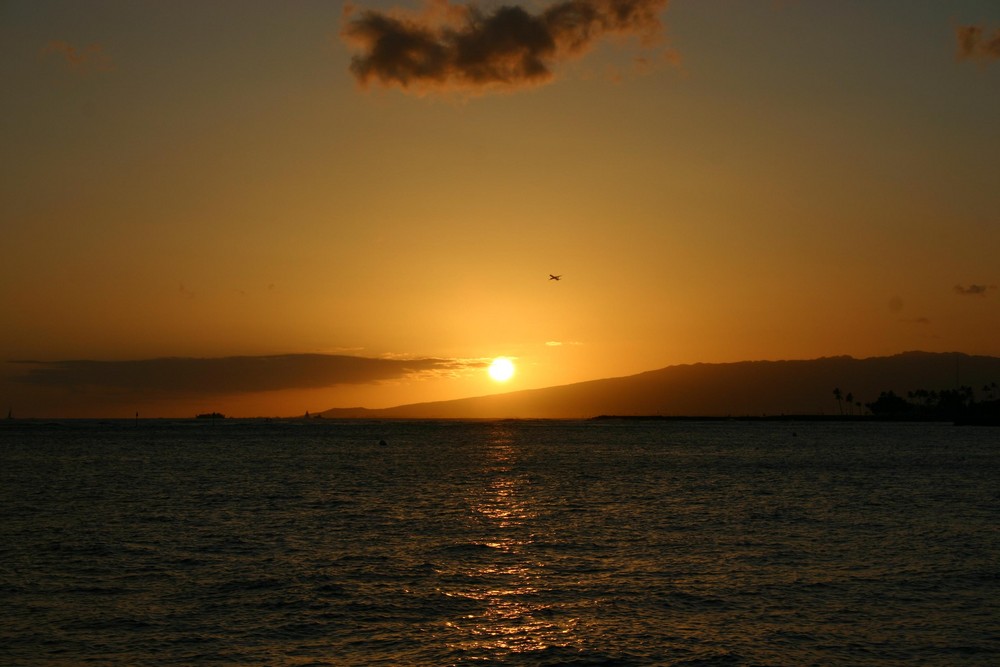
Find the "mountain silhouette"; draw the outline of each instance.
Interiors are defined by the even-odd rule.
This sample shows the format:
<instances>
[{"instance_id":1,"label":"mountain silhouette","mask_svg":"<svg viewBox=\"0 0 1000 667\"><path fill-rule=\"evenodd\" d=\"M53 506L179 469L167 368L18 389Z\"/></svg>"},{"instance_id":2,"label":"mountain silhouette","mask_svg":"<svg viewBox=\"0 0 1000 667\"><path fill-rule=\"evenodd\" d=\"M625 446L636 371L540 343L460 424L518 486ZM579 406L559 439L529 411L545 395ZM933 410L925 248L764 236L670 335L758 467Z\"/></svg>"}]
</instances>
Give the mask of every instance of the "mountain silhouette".
<instances>
[{"instance_id":1,"label":"mountain silhouette","mask_svg":"<svg viewBox=\"0 0 1000 667\"><path fill-rule=\"evenodd\" d=\"M585 418L603 415L637 416L641 415L696 416L827 415L862 411L855 405L843 405L833 396L835 387L862 404L876 400L881 392L891 390L903 396L918 389L939 390L968 386L978 393L984 385L1000 381L1000 358L956 353L906 352L898 355L858 359L846 355L808 360L752 361L729 363L676 365L625 377L609 378L552 387L446 401L411 404L382 409L336 408L322 412L323 417L340 418Z\"/></svg>"}]
</instances>

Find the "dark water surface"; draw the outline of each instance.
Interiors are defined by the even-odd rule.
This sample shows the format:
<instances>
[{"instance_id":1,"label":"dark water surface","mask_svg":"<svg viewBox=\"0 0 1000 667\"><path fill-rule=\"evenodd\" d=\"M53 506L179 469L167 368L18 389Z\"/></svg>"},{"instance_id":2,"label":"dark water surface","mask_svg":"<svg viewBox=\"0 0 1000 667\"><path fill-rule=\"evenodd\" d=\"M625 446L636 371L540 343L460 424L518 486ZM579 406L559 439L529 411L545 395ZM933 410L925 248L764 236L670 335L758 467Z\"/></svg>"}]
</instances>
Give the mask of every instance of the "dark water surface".
<instances>
[{"instance_id":1,"label":"dark water surface","mask_svg":"<svg viewBox=\"0 0 1000 667\"><path fill-rule=\"evenodd\" d=\"M1000 665L1000 430L933 424L678 422L289 422L192 420L123 422L10 422L0 425L0 659L3 665L456 665Z\"/></svg>"}]
</instances>

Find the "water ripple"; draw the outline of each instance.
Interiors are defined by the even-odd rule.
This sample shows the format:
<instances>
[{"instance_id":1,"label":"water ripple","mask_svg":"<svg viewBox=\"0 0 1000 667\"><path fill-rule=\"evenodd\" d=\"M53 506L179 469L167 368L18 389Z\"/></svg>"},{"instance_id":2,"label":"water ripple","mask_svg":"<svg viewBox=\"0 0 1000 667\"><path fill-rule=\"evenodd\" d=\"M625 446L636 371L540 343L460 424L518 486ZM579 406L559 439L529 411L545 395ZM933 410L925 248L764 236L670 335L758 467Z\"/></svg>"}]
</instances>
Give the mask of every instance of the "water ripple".
<instances>
[{"instance_id":1,"label":"water ripple","mask_svg":"<svg viewBox=\"0 0 1000 667\"><path fill-rule=\"evenodd\" d=\"M1000 450L988 432L937 425L800 424L796 425L743 423L479 422L226 422L211 426L186 422L22 423L0 431L0 648L8 665L130 664L405 665L776 665L999 664Z\"/></svg>"}]
</instances>

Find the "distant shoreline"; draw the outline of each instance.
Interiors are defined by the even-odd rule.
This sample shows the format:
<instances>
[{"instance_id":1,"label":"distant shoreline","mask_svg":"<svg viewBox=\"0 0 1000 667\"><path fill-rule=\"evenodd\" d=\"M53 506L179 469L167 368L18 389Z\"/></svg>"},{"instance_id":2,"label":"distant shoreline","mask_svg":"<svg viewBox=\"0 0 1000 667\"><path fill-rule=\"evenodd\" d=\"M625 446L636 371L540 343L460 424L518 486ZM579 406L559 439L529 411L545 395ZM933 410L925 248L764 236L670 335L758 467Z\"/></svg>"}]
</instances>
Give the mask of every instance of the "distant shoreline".
<instances>
[{"instance_id":1,"label":"distant shoreline","mask_svg":"<svg viewBox=\"0 0 1000 667\"><path fill-rule=\"evenodd\" d=\"M600 415L588 419L592 421L668 421L691 422L714 421L753 421L806 422L903 422L926 423L950 423L974 425L998 425L997 421L989 418L979 419L973 417L957 419L953 417L938 416L900 415L887 416L865 415L791 414L787 415L704 416L658 415Z\"/></svg>"},{"instance_id":2,"label":"distant shoreline","mask_svg":"<svg viewBox=\"0 0 1000 667\"><path fill-rule=\"evenodd\" d=\"M746 415L736 416L708 415L601 415L590 417L565 418L507 417L398 417L394 416L348 417L225 417L224 421L233 423L246 422L292 422L311 421L336 423L341 422L388 421L392 422L411 421L511 422L566 421L598 422L603 421L719 422L817 422L850 423L950 423L961 425L983 425L1000 426L1000 422L991 416L957 418L907 415L889 416L860 415L790 414L776 415ZM119 417L29 417L0 422L8 425L71 422L122 422L139 423L187 421L204 422L206 418L198 417L148 417L139 419Z\"/></svg>"}]
</instances>

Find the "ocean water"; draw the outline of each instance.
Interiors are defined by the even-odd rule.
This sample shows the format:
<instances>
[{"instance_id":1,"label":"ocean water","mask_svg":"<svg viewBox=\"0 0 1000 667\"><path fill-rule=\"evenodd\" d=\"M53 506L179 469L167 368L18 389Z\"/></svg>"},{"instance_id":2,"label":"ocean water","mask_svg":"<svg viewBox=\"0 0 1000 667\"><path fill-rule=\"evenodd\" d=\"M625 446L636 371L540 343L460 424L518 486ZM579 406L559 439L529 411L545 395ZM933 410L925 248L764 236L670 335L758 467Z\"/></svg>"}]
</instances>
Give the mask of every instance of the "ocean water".
<instances>
[{"instance_id":1,"label":"ocean water","mask_svg":"<svg viewBox=\"0 0 1000 667\"><path fill-rule=\"evenodd\" d=\"M0 664L18 665L1000 665L1000 430L937 424L585 421L148 421L6 422L0 430Z\"/></svg>"}]
</instances>

